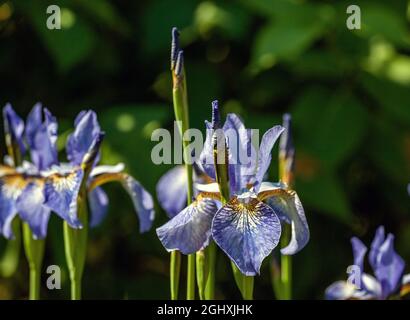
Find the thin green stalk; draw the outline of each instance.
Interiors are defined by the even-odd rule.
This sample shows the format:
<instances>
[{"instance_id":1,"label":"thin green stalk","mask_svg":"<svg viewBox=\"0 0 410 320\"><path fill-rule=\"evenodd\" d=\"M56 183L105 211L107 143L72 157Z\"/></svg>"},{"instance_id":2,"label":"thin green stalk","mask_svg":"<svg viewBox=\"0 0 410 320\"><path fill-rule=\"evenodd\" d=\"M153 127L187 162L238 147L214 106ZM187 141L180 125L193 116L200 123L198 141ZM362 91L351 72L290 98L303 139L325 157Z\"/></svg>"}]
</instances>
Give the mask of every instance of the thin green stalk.
<instances>
[{"instance_id":1,"label":"thin green stalk","mask_svg":"<svg viewBox=\"0 0 410 320\"><path fill-rule=\"evenodd\" d=\"M281 273L282 291L282 295L281 299L286 300L291 300L292 296L292 256L288 255L281 255ZM291 233L290 225L284 225L282 234L281 243L282 248L287 246L290 240L290 231Z\"/></svg>"},{"instance_id":2,"label":"thin green stalk","mask_svg":"<svg viewBox=\"0 0 410 320\"><path fill-rule=\"evenodd\" d=\"M205 292L205 299L207 300L211 300L215 299L215 273L216 257L217 249L216 245L214 241L212 241L209 245L205 250L208 261L208 273L206 281Z\"/></svg>"},{"instance_id":3,"label":"thin green stalk","mask_svg":"<svg viewBox=\"0 0 410 320\"><path fill-rule=\"evenodd\" d=\"M195 261L196 257L195 254L191 254L186 258L188 258L187 265L187 300L194 300L195 298Z\"/></svg>"},{"instance_id":4,"label":"thin green stalk","mask_svg":"<svg viewBox=\"0 0 410 320\"><path fill-rule=\"evenodd\" d=\"M74 229L70 227L66 221L64 221L63 232L64 230L64 238L65 252L71 285L71 300L81 300L81 289L82 277L85 263L88 231L88 211L87 202L84 190L78 200L78 216L83 226L83 229Z\"/></svg>"},{"instance_id":5,"label":"thin green stalk","mask_svg":"<svg viewBox=\"0 0 410 320\"><path fill-rule=\"evenodd\" d=\"M172 251L170 255L170 284L171 296L171 300L177 300L178 298L179 286L180 273L181 257L181 253L178 251Z\"/></svg>"},{"instance_id":6,"label":"thin green stalk","mask_svg":"<svg viewBox=\"0 0 410 320\"><path fill-rule=\"evenodd\" d=\"M41 272L43 257L44 257L45 241L44 239L35 240L33 237L32 231L27 223L23 222L22 225L23 229L23 233L24 247L25 253L29 266L30 273L29 274L29 300L36 300L40 299L40 290Z\"/></svg>"},{"instance_id":7,"label":"thin green stalk","mask_svg":"<svg viewBox=\"0 0 410 320\"><path fill-rule=\"evenodd\" d=\"M295 152L292 135L292 122L291 117L288 113L283 116L283 125L286 130L281 137L279 151L279 179L288 186L288 188L292 189L294 184L294 174ZM280 286L281 290L280 294L276 294L281 298L279 299L288 300L292 299L292 257L289 255L281 255L281 271L280 276L281 282ZM287 246L291 237L291 229L290 225L284 224L282 229L281 246L283 248Z\"/></svg>"},{"instance_id":8,"label":"thin green stalk","mask_svg":"<svg viewBox=\"0 0 410 320\"><path fill-rule=\"evenodd\" d=\"M173 102L176 122L177 120L180 125L180 132L183 144L183 152L186 172L187 174L187 202L189 206L192 202L193 193L192 166L188 160L191 155L188 148L189 142L184 140L184 134L189 127L189 112L188 103L187 88L184 64L183 53L179 47L178 32L175 28L173 31L173 35L171 67L173 82ZM195 254L188 255L187 272L187 300L195 299Z\"/></svg>"}]
</instances>

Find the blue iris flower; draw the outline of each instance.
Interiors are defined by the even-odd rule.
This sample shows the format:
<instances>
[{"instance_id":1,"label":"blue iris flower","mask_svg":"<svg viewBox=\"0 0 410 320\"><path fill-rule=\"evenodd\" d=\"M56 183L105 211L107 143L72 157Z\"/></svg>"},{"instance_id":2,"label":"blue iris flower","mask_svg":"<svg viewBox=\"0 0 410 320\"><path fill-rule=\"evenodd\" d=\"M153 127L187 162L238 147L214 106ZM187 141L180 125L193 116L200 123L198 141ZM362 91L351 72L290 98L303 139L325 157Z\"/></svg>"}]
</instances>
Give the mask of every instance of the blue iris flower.
<instances>
[{"instance_id":1,"label":"blue iris flower","mask_svg":"<svg viewBox=\"0 0 410 320\"><path fill-rule=\"evenodd\" d=\"M305 246L309 239L309 230L302 205L295 191L291 190L283 183L264 182L264 178L271 162L271 151L276 141L284 130L282 126L276 126L268 130L263 136L260 147L259 152L255 152L251 139L251 133L244 125L240 118L234 114L228 114L224 126L220 126L218 105L214 101L213 108L213 122L206 122L207 135L203 150L199 158L199 165L207 177L207 181L215 181L215 167L212 160L213 154L213 141L215 137L215 128L220 128L227 139L229 184L231 196L228 202L222 207L220 201L219 186L215 182L204 184L196 183L195 188L198 194L195 201L179 213L164 225L157 229L157 234L164 247L169 251L178 250L185 254L191 254L206 247L212 238L235 264L243 274L251 276L259 273L261 263L272 251L278 244L281 233L281 222L279 216L286 217L286 221L292 224L292 237L289 245L281 250L282 254L295 254ZM246 154L251 158L246 161L241 160L240 153ZM174 200L180 196L174 194Z\"/></svg>"},{"instance_id":2,"label":"blue iris flower","mask_svg":"<svg viewBox=\"0 0 410 320\"><path fill-rule=\"evenodd\" d=\"M23 221L28 223L36 239L44 238L47 233L47 228L50 212L54 212L74 228L82 227L77 215L77 209L78 195L85 176L87 176L88 195L91 212L90 226L96 226L101 222L107 212L108 204L108 196L100 186L105 182L119 181L130 195L135 209L140 220L140 231L144 232L150 229L154 218L153 200L150 194L131 176L122 172L125 167L121 164L114 166L98 166L100 146L104 134L101 130L94 111L82 111L75 120L75 130L68 138L66 148L68 163L62 163L58 161L56 144L58 126L55 117L38 103L29 114L24 129L24 122L17 116L9 105L5 107L4 112L8 117L9 129L18 128L17 132L12 133L24 150L26 141L30 154L31 162L24 161L20 167L14 168L10 165L10 159L0 170L0 225L2 234L7 238L12 238L11 222L18 213ZM85 164L90 155L94 155L90 173L85 172L86 168Z\"/></svg>"},{"instance_id":3,"label":"blue iris flower","mask_svg":"<svg viewBox=\"0 0 410 320\"><path fill-rule=\"evenodd\" d=\"M338 281L329 286L326 290L325 295L326 299L333 300L362 299L360 300L375 299L385 299L398 292L400 288L410 284L410 275L404 275L405 263L403 259L397 254L394 248L394 235L389 234L385 236L384 226L380 226L377 230L370 248L368 259L369 263L373 270L375 277L364 272L364 259L368 249L358 238L354 237L351 240L353 251L354 265L358 267L360 272L359 277L359 283L354 283L346 281Z\"/></svg>"}]
</instances>

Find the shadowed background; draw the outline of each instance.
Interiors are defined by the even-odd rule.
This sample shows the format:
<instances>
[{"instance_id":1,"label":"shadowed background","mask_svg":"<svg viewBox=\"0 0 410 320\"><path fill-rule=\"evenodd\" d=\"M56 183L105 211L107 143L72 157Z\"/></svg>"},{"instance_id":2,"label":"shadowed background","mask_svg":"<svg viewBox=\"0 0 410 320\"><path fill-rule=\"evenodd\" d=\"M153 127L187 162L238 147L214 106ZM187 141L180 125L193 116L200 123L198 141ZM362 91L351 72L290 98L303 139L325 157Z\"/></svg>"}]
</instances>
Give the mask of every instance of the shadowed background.
<instances>
[{"instance_id":1,"label":"shadowed background","mask_svg":"<svg viewBox=\"0 0 410 320\"><path fill-rule=\"evenodd\" d=\"M156 182L170 166L152 164L150 154L154 143L150 141L151 131L159 127L172 128L173 114L169 63L171 26L177 26L181 32L181 43L185 53L190 109L191 126L204 130L203 120L210 118L210 102L219 98L223 113L236 112L243 117L247 127L265 130L280 122L283 112L290 112L294 119L294 138L296 146L296 188L304 205L311 231L311 240L307 247L294 257L294 297L300 299L322 299L324 290L333 281L346 278L346 268L352 261L349 238L353 235L361 236L369 245L377 225L384 224L388 231L395 233L397 250L410 264L410 199L405 188L410 178L410 46L408 1L355 1L362 13L362 30L349 31L346 26L346 9L352 1L298 1L276 0L229 1L155 0L150 1L78 0L62 1L24 0L8 1L0 0L0 106L9 101L21 116L25 117L38 100L56 115L59 121L61 159L64 159L64 141L79 110L91 108L97 111L102 127L107 133L102 162L109 164L124 161L129 171L154 194ZM168 270L169 256L162 247L153 230L140 236L131 202L120 186L113 184L105 188L110 196L110 210L103 224L90 232L87 262L83 283L84 298L169 298ZM45 287L45 270L41 297L52 299L69 298L69 286L64 255L61 220L55 216L50 221L45 266L55 264L62 267L62 290L48 291ZM12 278L0 278L0 299L25 298L28 293L28 269L22 252L18 273ZM217 263L217 298L239 298L227 258L220 252ZM255 285L255 299L273 299L268 258ZM61 5L62 30L46 29L46 7L51 4ZM165 213L157 206L156 227L167 221ZM277 160L274 154L270 178L277 179ZM182 281L181 298L186 287Z\"/></svg>"}]
</instances>

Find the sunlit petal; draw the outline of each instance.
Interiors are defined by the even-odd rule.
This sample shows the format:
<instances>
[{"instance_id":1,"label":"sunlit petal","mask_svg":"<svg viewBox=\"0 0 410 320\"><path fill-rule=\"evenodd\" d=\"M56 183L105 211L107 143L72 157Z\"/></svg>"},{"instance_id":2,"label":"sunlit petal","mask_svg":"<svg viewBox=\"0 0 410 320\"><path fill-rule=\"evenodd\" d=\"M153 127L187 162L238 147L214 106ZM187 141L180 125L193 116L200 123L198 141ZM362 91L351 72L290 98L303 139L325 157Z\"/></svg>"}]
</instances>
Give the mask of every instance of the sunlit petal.
<instances>
[{"instance_id":1,"label":"sunlit petal","mask_svg":"<svg viewBox=\"0 0 410 320\"><path fill-rule=\"evenodd\" d=\"M211 230L212 218L217 210L217 206L213 200L205 198L194 202L183 210L168 222L156 230L159 238L165 248L169 251L178 250L185 254L189 254L194 253L206 247L209 243L211 236Z\"/></svg>"},{"instance_id":2,"label":"sunlit petal","mask_svg":"<svg viewBox=\"0 0 410 320\"><path fill-rule=\"evenodd\" d=\"M272 251L278 244L281 232L281 227L279 219L272 209L267 205L257 199L253 197L234 198L221 208L215 215L212 225L212 235L215 241L237 266L242 273L246 275L251 276L258 274L262 262Z\"/></svg>"}]
</instances>

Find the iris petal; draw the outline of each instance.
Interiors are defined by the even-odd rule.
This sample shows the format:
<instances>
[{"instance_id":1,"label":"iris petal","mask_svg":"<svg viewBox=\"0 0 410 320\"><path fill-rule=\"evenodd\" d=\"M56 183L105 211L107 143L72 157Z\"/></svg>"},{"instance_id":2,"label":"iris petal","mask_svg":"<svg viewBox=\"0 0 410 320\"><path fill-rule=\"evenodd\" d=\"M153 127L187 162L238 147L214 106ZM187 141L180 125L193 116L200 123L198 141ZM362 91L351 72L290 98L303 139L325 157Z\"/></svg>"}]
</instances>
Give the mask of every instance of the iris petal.
<instances>
[{"instance_id":1,"label":"iris petal","mask_svg":"<svg viewBox=\"0 0 410 320\"><path fill-rule=\"evenodd\" d=\"M248 276L252 276L258 274L262 262L278 244L281 232L281 227L280 220L272 209L267 205L254 198L244 199L243 197L240 202L237 197L234 197L215 214L212 225L212 235L215 241L237 266L242 273Z\"/></svg>"},{"instance_id":2,"label":"iris petal","mask_svg":"<svg viewBox=\"0 0 410 320\"><path fill-rule=\"evenodd\" d=\"M369 255L369 262L374 271L375 270L377 266L377 257L379 253L380 247L383 243L385 240L385 231L383 226L379 226L376 232L375 236L371 244Z\"/></svg>"},{"instance_id":3,"label":"iris petal","mask_svg":"<svg viewBox=\"0 0 410 320\"><path fill-rule=\"evenodd\" d=\"M330 300L346 300L352 298L356 290L356 287L352 284L345 281L337 281L329 286L326 290L325 293L325 299Z\"/></svg>"},{"instance_id":4,"label":"iris petal","mask_svg":"<svg viewBox=\"0 0 410 320\"><path fill-rule=\"evenodd\" d=\"M251 130L247 130L241 119L235 114L228 114L223 129L228 141L229 152L230 174L231 190L236 193L245 188L250 184L254 182L254 176L256 171L257 159L257 153L251 141Z\"/></svg>"},{"instance_id":5,"label":"iris petal","mask_svg":"<svg viewBox=\"0 0 410 320\"><path fill-rule=\"evenodd\" d=\"M211 230L212 218L217 210L217 206L213 200L205 198L196 201L187 207L165 224L156 230L159 238L165 248L169 251L178 250L185 254L191 254L205 248L209 243L211 236Z\"/></svg>"},{"instance_id":6,"label":"iris petal","mask_svg":"<svg viewBox=\"0 0 410 320\"><path fill-rule=\"evenodd\" d=\"M291 224L291 239L287 247L281 249L281 253L285 255L292 255L298 252L306 246L310 238L310 233L309 228L302 204L296 192L292 190L285 190L286 186L281 183L269 183L263 182L259 191L258 197L263 198L268 197L266 202L282 220L290 224Z\"/></svg>"},{"instance_id":7,"label":"iris petal","mask_svg":"<svg viewBox=\"0 0 410 320\"><path fill-rule=\"evenodd\" d=\"M89 192L88 196L91 214L90 225L92 227L94 227L100 224L105 217L108 211L108 205L109 201L107 195L102 188L98 187Z\"/></svg>"},{"instance_id":8,"label":"iris petal","mask_svg":"<svg viewBox=\"0 0 410 320\"><path fill-rule=\"evenodd\" d=\"M101 131L100 127L97 120L97 116L94 111L82 111L77 117L75 121L75 129L73 133L68 137L66 148L67 153L67 157L70 162L76 165L80 165L82 162L85 155L89 150L94 141L98 135ZM94 163L98 163L98 155Z\"/></svg>"},{"instance_id":9,"label":"iris petal","mask_svg":"<svg viewBox=\"0 0 410 320\"><path fill-rule=\"evenodd\" d=\"M13 174L11 175L6 175L0 179L0 228L2 233L5 238L10 239L14 237L11 226L12 221L17 214L16 202L18 197L20 196L27 184L26 180L24 179L23 175L17 174Z\"/></svg>"},{"instance_id":10,"label":"iris petal","mask_svg":"<svg viewBox=\"0 0 410 320\"><path fill-rule=\"evenodd\" d=\"M271 128L263 135L259 151L258 158L258 168L256 174L256 190L257 192L269 167L272 158L271 153L273 147L275 143L281 134L284 130L283 126L278 125Z\"/></svg>"},{"instance_id":11,"label":"iris petal","mask_svg":"<svg viewBox=\"0 0 410 320\"><path fill-rule=\"evenodd\" d=\"M178 166L173 168L164 174L160 179L156 187L156 191L158 200L161 206L165 211L170 218L174 217L177 214L183 210L187 203L187 184L186 171L184 166Z\"/></svg>"},{"instance_id":12,"label":"iris petal","mask_svg":"<svg viewBox=\"0 0 410 320\"><path fill-rule=\"evenodd\" d=\"M363 263L365 255L367 251L367 248L360 239L354 237L351 239L352 249L353 249L354 265L359 266L360 269L363 273Z\"/></svg>"},{"instance_id":13,"label":"iris petal","mask_svg":"<svg viewBox=\"0 0 410 320\"><path fill-rule=\"evenodd\" d=\"M50 216L50 209L44 205L44 200L43 185L42 181L37 180L29 183L17 200L16 205L19 215L23 221L27 222L33 234L33 239L42 239L46 237L49 218Z\"/></svg>"},{"instance_id":14,"label":"iris petal","mask_svg":"<svg viewBox=\"0 0 410 320\"><path fill-rule=\"evenodd\" d=\"M295 254L305 247L310 238L310 232L302 204L296 192L292 191L284 191L281 195L275 196L269 199L267 203L275 212L280 212L281 215L286 215L291 222L291 239L289 243L286 247L281 249L281 253L285 255L291 255Z\"/></svg>"},{"instance_id":15,"label":"iris petal","mask_svg":"<svg viewBox=\"0 0 410 320\"><path fill-rule=\"evenodd\" d=\"M128 175L124 175L123 185L124 187L131 197L134 207L139 219L140 225L140 232L142 233L148 231L151 227L155 216L153 199L149 192L144 189L141 184L132 177Z\"/></svg>"},{"instance_id":16,"label":"iris petal","mask_svg":"<svg viewBox=\"0 0 410 320\"><path fill-rule=\"evenodd\" d=\"M201 169L212 179L215 180L215 172L213 154L213 146L212 142L213 132L211 123L207 121L205 121L206 131L206 136L203 148L199 157L199 164L201 165Z\"/></svg>"},{"instance_id":17,"label":"iris petal","mask_svg":"<svg viewBox=\"0 0 410 320\"><path fill-rule=\"evenodd\" d=\"M24 122L15 112L10 104L8 102L3 109L3 116L5 129L5 133L10 135L12 140L16 142L20 150L21 154L24 154L26 150L23 140L24 128Z\"/></svg>"},{"instance_id":18,"label":"iris petal","mask_svg":"<svg viewBox=\"0 0 410 320\"><path fill-rule=\"evenodd\" d=\"M77 205L78 195L84 174L82 168L77 168L72 171L67 173L54 173L47 177L46 177L44 190L45 194L45 205L47 206L68 223L72 228L81 228L82 226L77 215Z\"/></svg>"},{"instance_id":19,"label":"iris petal","mask_svg":"<svg viewBox=\"0 0 410 320\"><path fill-rule=\"evenodd\" d=\"M30 149L31 159L38 169L45 170L58 163L58 158L56 145L57 137L57 131L58 127L56 119L47 109L44 109L44 123L41 123L41 105L37 104L28 116L26 134L27 139Z\"/></svg>"},{"instance_id":20,"label":"iris petal","mask_svg":"<svg viewBox=\"0 0 410 320\"><path fill-rule=\"evenodd\" d=\"M381 284L382 290L383 298L385 298L389 295L395 292L399 285L401 281L405 267L405 263L401 257L395 252L394 247L394 237L392 234L388 234L385 241L380 247L379 253L376 259L376 268L374 271L376 277Z\"/></svg>"}]
</instances>

